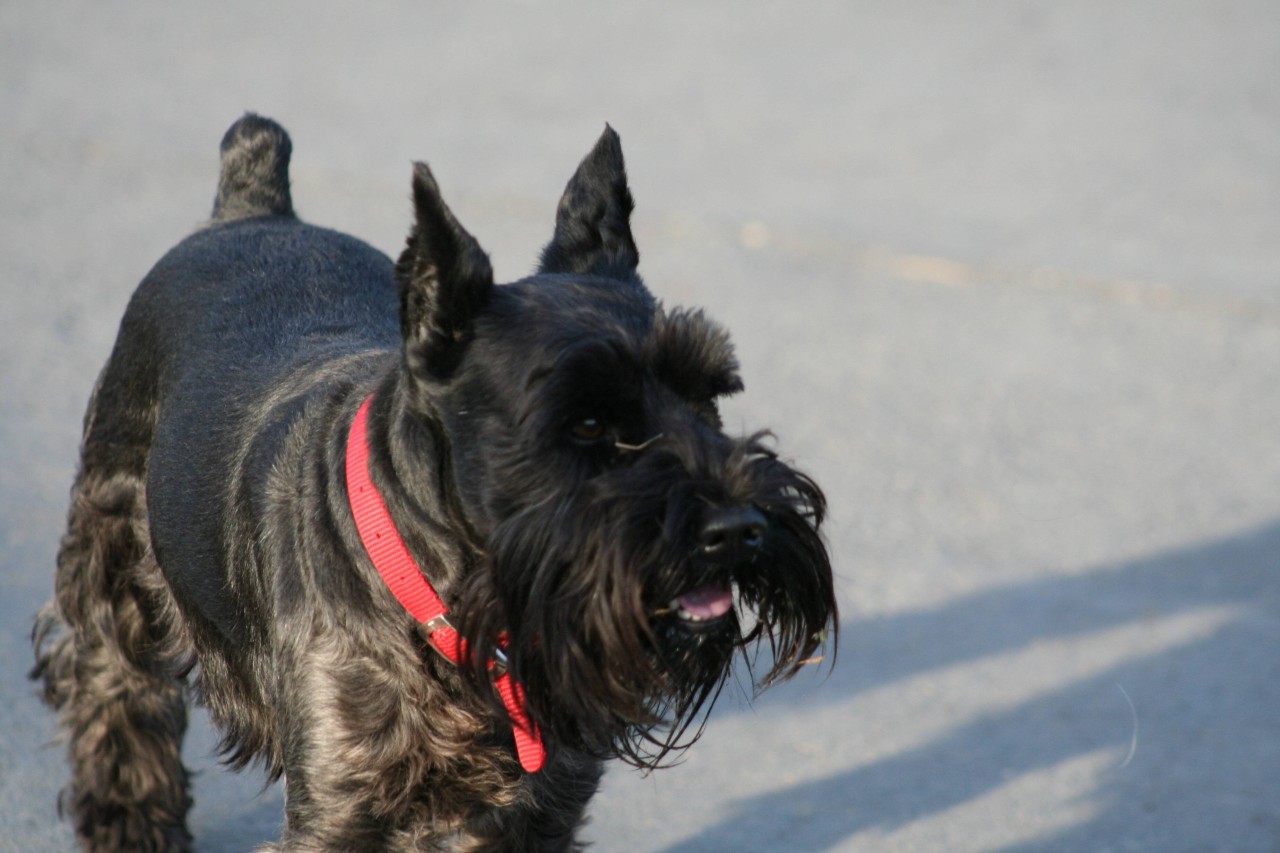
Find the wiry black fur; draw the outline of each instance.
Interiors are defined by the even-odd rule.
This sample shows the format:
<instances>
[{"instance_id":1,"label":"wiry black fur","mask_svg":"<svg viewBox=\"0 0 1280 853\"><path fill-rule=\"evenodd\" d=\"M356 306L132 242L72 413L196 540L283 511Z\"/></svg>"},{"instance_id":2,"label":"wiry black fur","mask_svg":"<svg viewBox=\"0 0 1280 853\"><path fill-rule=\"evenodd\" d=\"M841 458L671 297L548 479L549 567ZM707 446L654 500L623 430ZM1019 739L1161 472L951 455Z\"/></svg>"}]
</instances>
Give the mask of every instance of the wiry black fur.
<instances>
[{"instance_id":1,"label":"wiry black fur","mask_svg":"<svg viewBox=\"0 0 1280 853\"><path fill-rule=\"evenodd\" d=\"M449 212L426 165L414 170L415 225L398 264L351 237L304 224L293 214L288 185L289 138L278 124L249 114L227 132L213 221L165 255L135 292L86 416L80 468L58 561L55 599L38 617L33 639L46 702L60 710L74 775L62 802L87 850L187 850L189 787L180 758L187 678L222 730L225 755L234 767L257 761L287 783L283 850L555 850L568 849L608 756L651 767L692 741L736 654L764 641L773 659L759 686L791 675L837 624L831 570L818 530L826 505L815 483L779 460L762 434L738 440L722 433L715 400L742 388L728 335L699 312L664 309L641 283L629 221L632 204L617 136L608 128L566 188L539 272L515 284L495 288L487 255ZM474 656L456 669L429 651L366 557L350 517L343 473L347 429L359 402L372 393L369 471L409 549L444 600ZM487 652L502 640L549 750L546 768L529 775L515 761L510 724L485 671ZM739 605L717 621L694 624L681 609L690 592L731 586Z\"/></svg>"}]
</instances>

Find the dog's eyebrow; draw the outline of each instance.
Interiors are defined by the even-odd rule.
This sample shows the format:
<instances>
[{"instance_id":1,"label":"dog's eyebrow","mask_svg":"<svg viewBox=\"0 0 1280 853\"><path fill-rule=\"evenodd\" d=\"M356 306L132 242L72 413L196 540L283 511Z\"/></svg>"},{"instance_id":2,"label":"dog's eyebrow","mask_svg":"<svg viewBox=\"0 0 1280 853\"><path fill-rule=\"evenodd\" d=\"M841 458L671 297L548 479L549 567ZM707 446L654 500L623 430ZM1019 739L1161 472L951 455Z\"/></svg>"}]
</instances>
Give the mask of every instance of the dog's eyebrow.
<instances>
[{"instance_id":1,"label":"dog's eyebrow","mask_svg":"<svg viewBox=\"0 0 1280 853\"><path fill-rule=\"evenodd\" d=\"M615 376L627 377L639 373L639 363L621 342L605 337L597 337L578 341L564 348L548 363L542 364L530 370L525 381L526 390L531 390L558 374L574 374L596 378Z\"/></svg>"},{"instance_id":2,"label":"dog's eyebrow","mask_svg":"<svg viewBox=\"0 0 1280 853\"><path fill-rule=\"evenodd\" d=\"M738 363L727 331L698 310L677 309L669 313L660 312L655 320L649 355L655 373L661 380L686 397L702 400L735 393L743 389Z\"/></svg>"},{"instance_id":3,"label":"dog's eyebrow","mask_svg":"<svg viewBox=\"0 0 1280 853\"><path fill-rule=\"evenodd\" d=\"M536 423L541 430L555 429L557 420L569 417L601 417L612 420L627 420L639 410L643 385L643 365L622 340L601 336L577 341L565 347L548 363L544 362L530 370L525 383L525 399L518 417L520 423Z\"/></svg>"}]
</instances>

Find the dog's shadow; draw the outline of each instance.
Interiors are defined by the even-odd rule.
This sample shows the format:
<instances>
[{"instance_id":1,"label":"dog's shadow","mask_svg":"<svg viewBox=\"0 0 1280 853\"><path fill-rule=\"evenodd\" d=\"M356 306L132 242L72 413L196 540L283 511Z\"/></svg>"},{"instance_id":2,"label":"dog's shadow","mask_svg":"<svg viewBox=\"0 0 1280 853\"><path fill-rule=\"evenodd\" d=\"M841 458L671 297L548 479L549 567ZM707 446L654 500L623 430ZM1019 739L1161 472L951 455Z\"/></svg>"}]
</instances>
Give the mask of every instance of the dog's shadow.
<instances>
[{"instance_id":1,"label":"dog's shadow","mask_svg":"<svg viewBox=\"0 0 1280 853\"><path fill-rule=\"evenodd\" d=\"M800 686L799 699L784 688L757 703L802 708L848 702L853 695L1046 643L1065 644L1080 654L1084 643L1125 626L1195 621L1205 614L1219 614L1203 632L1148 652L1134 646L1076 679L1065 673L1031 698L960 721L913 746L843 772L827 772L731 802L724 818L662 849L662 853L774 850L819 851L849 848L852 837L864 832L883 838L991 795L1010 781L1104 758L1091 788L1082 794L1090 804L1075 821L1027 831L1022 840L995 842L988 849L1011 851L1095 849L1100 839L1142 845L1142 849L1174 849L1203 834L1203 825L1240 825L1242 849L1280 828L1280 820L1249 819L1248 803L1235 810L1186 809L1176 805L1177 778L1195 777L1200 791L1255 790L1255 813L1280 770L1274 749L1260 751L1256 742L1258 708L1280 701L1276 686L1259 675L1272 668L1277 615L1274 576L1280 541L1280 521L1243 533L1074 575L1028 581L976 594L928 611L843 625L840 662L825 683ZM1212 738L1213 749L1194 749L1201 717L1213 731L1246 733L1235 738ZM1153 731L1150 745L1137 740L1127 703L1131 693L1135 714ZM835 744L841 735L833 729L825 734Z\"/></svg>"}]
</instances>

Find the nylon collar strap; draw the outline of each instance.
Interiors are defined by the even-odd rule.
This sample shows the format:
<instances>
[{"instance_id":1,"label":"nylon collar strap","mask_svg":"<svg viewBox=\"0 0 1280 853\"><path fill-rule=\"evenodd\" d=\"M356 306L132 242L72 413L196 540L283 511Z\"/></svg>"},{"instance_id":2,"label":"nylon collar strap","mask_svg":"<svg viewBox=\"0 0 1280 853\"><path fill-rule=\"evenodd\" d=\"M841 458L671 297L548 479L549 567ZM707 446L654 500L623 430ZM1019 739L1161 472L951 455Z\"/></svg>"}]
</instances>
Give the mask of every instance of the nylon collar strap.
<instances>
[{"instance_id":1,"label":"nylon collar strap","mask_svg":"<svg viewBox=\"0 0 1280 853\"><path fill-rule=\"evenodd\" d=\"M410 554L398 533L381 497L371 481L368 468L367 418L373 394L362 403L352 423L348 436L345 462L348 499L357 530L367 553L379 574L400 603L419 624L419 628L433 648L456 666L464 652L464 645L447 618L447 609ZM522 690L507 671L500 651L495 650L496 662L490 663L495 685L511 720L519 762L530 773L540 770L545 760L545 749L538 729L528 718Z\"/></svg>"}]
</instances>

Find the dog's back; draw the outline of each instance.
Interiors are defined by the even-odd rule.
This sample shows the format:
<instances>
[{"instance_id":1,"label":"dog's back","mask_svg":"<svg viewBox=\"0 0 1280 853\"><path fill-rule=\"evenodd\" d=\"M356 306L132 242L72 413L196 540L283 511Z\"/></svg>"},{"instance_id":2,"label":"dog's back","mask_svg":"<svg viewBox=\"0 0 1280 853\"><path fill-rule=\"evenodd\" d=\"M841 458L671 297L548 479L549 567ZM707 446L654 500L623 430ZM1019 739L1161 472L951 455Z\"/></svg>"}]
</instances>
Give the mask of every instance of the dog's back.
<instances>
[{"instance_id":1,"label":"dog's back","mask_svg":"<svg viewBox=\"0 0 1280 853\"><path fill-rule=\"evenodd\" d=\"M42 611L35 630L37 669L47 703L62 710L69 728L87 733L71 746L76 782L68 792L81 837L96 849L184 849L189 841L182 818L190 802L178 747L187 720L181 687L173 677L192 666L192 629L212 646L243 644L247 602L225 577L228 505L250 498L236 482L265 482L262 466L306 405L345 377L366 376L399 352L398 301L391 260L360 240L301 222L293 213L288 184L289 137L276 123L248 114L229 129L222 143L222 168L212 219L160 259L131 297L110 359L100 375L85 416L81 461L58 559L57 604ZM230 672L206 672L244 707L261 704L250 682ZM266 733L243 729L227 739L243 759L268 748ZM105 737L123 712L150 734L122 740ZM102 774L137 767L136 790ZM82 687L90 673L102 689L90 693ZM176 616L179 601L189 618L181 627ZM109 620L98 610L109 602Z\"/></svg>"},{"instance_id":2,"label":"dog's back","mask_svg":"<svg viewBox=\"0 0 1280 853\"><path fill-rule=\"evenodd\" d=\"M331 358L373 348L398 349L397 294L391 259L354 237L303 223L293 213L288 184L289 137L276 123L249 114L229 129L222 143L222 167L212 220L165 255L144 279L130 303L123 322L157 330L150 342L159 371L160 392L171 411L206 400L213 394L232 401L239 397L236 375L252 375L254 387L270 383L270 378Z\"/></svg>"},{"instance_id":3,"label":"dog's back","mask_svg":"<svg viewBox=\"0 0 1280 853\"><path fill-rule=\"evenodd\" d=\"M120 445L150 446L154 424L162 408L164 420L198 422L174 438L195 444L217 432L218 414L225 406L251 406L252 391L301 371L320 369L326 361L370 350L394 351L399 345L396 290L391 259L356 238L300 222L293 213L288 184L289 137L278 124L249 114L230 128L222 141L222 169L211 221L168 252L148 273L130 300L113 353L100 378L86 421L86 452L103 442L115 457ZM133 435L106 434L122 417ZM98 457L89 455L85 466L97 467ZM128 467L139 470L136 459Z\"/></svg>"},{"instance_id":4,"label":"dog's back","mask_svg":"<svg viewBox=\"0 0 1280 853\"><path fill-rule=\"evenodd\" d=\"M117 431L122 420L132 425L133 435L113 435L111 443L133 446L131 474L145 477L151 537L162 568L181 567L180 573L165 572L175 593L225 632L243 623L234 597L225 595L219 567L227 565L219 522L236 503L258 497L240 493L236 483L264 484L265 473L252 470L259 460L269 460L310 397L334 398L330 385L344 378L338 366L399 351L398 300L390 258L351 236L303 223L293 214L288 183L289 137L277 123L248 114L228 130L222 142L222 167L212 220L165 255L141 282L126 311L117 345L100 381L86 437L86 469L100 458L88 451L101 442L103 430ZM106 450L118 462L116 446Z\"/></svg>"}]
</instances>

